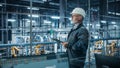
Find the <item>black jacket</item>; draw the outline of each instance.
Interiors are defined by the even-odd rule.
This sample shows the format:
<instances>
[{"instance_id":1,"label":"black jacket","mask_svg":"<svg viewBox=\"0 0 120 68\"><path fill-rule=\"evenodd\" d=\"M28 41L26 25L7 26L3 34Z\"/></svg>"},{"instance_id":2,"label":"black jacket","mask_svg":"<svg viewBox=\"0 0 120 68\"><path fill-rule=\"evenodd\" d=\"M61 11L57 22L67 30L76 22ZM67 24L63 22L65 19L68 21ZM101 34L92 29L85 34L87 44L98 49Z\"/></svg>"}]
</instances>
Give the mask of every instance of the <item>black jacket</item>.
<instances>
[{"instance_id":1,"label":"black jacket","mask_svg":"<svg viewBox=\"0 0 120 68\"><path fill-rule=\"evenodd\" d=\"M79 24L76 29L71 29L71 31L69 32L67 40L68 42L67 52L68 52L69 59L78 58L84 57L85 60L86 54L86 53L88 46L89 35L88 31L84 26L83 24Z\"/></svg>"}]
</instances>

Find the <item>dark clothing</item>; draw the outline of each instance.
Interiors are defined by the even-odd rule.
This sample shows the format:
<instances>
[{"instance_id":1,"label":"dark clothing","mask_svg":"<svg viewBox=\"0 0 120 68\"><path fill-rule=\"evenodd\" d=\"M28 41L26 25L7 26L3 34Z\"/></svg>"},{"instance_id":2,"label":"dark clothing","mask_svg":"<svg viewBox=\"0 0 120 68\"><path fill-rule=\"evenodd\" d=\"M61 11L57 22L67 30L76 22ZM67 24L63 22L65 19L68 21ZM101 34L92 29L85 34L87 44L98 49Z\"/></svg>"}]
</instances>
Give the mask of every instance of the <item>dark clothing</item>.
<instances>
[{"instance_id":1,"label":"dark clothing","mask_svg":"<svg viewBox=\"0 0 120 68\"><path fill-rule=\"evenodd\" d=\"M71 31L69 32L67 40L68 42L67 50L69 59L70 67L71 68L83 68L84 66L85 59L88 45L89 35L88 30L82 25L84 24L79 24L76 29L71 29Z\"/></svg>"}]
</instances>

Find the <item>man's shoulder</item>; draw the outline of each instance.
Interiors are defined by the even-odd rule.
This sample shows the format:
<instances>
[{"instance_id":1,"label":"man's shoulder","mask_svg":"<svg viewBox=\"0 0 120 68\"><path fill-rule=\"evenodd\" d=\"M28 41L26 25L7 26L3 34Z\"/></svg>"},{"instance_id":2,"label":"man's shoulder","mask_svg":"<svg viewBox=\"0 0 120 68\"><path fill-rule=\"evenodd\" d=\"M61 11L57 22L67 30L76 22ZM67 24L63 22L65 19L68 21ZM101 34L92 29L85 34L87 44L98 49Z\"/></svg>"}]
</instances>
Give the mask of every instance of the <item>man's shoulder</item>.
<instances>
[{"instance_id":1,"label":"man's shoulder","mask_svg":"<svg viewBox=\"0 0 120 68\"><path fill-rule=\"evenodd\" d=\"M85 26L81 26L78 30L79 33L85 33L89 34L88 30Z\"/></svg>"},{"instance_id":2,"label":"man's shoulder","mask_svg":"<svg viewBox=\"0 0 120 68\"><path fill-rule=\"evenodd\" d=\"M86 27L84 26L82 26L78 29L88 31Z\"/></svg>"}]
</instances>

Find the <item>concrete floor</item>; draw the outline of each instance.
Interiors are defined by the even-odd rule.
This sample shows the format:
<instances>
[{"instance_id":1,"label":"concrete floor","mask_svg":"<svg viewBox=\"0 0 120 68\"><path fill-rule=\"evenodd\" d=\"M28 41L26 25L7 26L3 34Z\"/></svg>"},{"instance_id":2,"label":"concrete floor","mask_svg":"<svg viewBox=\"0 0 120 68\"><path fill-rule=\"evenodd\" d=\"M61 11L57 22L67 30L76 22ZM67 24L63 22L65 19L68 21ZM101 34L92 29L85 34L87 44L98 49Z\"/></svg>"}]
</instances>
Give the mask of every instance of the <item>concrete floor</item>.
<instances>
[{"instance_id":1,"label":"concrete floor","mask_svg":"<svg viewBox=\"0 0 120 68\"><path fill-rule=\"evenodd\" d=\"M64 61L62 62L58 62L58 60L54 59L52 60L47 60L45 61L33 62L28 63L24 64L26 63L22 64L12 65L10 64L2 66L1 68L70 68L68 66L68 62ZM84 67L85 68L96 68L96 65L92 63L91 62L90 67L88 63L86 63Z\"/></svg>"}]
</instances>

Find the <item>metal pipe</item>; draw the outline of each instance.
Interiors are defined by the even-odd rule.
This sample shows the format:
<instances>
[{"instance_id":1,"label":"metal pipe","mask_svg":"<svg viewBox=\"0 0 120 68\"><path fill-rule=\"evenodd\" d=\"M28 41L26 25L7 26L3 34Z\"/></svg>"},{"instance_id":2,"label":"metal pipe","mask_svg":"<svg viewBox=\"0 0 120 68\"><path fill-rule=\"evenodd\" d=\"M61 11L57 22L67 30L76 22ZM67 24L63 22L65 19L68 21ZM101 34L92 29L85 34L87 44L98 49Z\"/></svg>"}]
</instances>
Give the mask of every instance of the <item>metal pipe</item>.
<instances>
[{"instance_id":1,"label":"metal pipe","mask_svg":"<svg viewBox=\"0 0 120 68\"><path fill-rule=\"evenodd\" d=\"M1 21L2 25L2 29L4 25L3 23L4 21L3 20L4 18L3 15L4 17L3 13L4 9L2 7L2 15L1 13L2 23ZM2 42L1 43L5 42L3 40L4 40L3 31L3 29L1 33L2 33L2 39L1 38Z\"/></svg>"},{"instance_id":2,"label":"metal pipe","mask_svg":"<svg viewBox=\"0 0 120 68\"><path fill-rule=\"evenodd\" d=\"M12 12L0 12L1 13L6 14L4 13L13 14L14 13L15 14L28 15L31 13L24 13ZM38 15L42 17L42 16L51 17L53 15L46 15L36 14ZM61 17L64 18L70 18L68 17ZM34 12L33 15L35 14L36 15Z\"/></svg>"},{"instance_id":3,"label":"metal pipe","mask_svg":"<svg viewBox=\"0 0 120 68\"><path fill-rule=\"evenodd\" d=\"M32 54L32 0L30 0L30 51L31 49L30 54L31 56Z\"/></svg>"},{"instance_id":4,"label":"metal pipe","mask_svg":"<svg viewBox=\"0 0 120 68\"><path fill-rule=\"evenodd\" d=\"M8 20L7 22L8 17L8 13L6 13L6 17L5 24L6 22L6 26L5 30L6 28L5 32L6 30L6 36L7 34L6 38L7 44L8 42L8 29L7 31L8 24Z\"/></svg>"},{"instance_id":5,"label":"metal pipe","mask_svg":"<svg viewBox=\"0 0 120 68\"><path fill-rule=\"evenodd\" d=\"M25 7L26 8L31 6L18 5L14 4L12 4L0 3L0 4L5 5L13 6L20 7ZM48 10L49 9L49 10L60 11L57 9L53 9L49 8L51 9L48 8L38 7L35 8L46 9Z\"/></svg>"},{"instance_id":6,"label":"metal pipe","mask_svg":"<svg viewBox=\"0 0 120 68\"><path fill-rule=\"evenodd\" d=\"M17 43L15 44L0 44L0 47L5 47L18 46L29 46L30 44L31 43L19 43L21 44ZM44 45L51 44L55 44L57 42L34 42L31 44L36 45L39 44Z\"/></svg>"}]
</instances>

